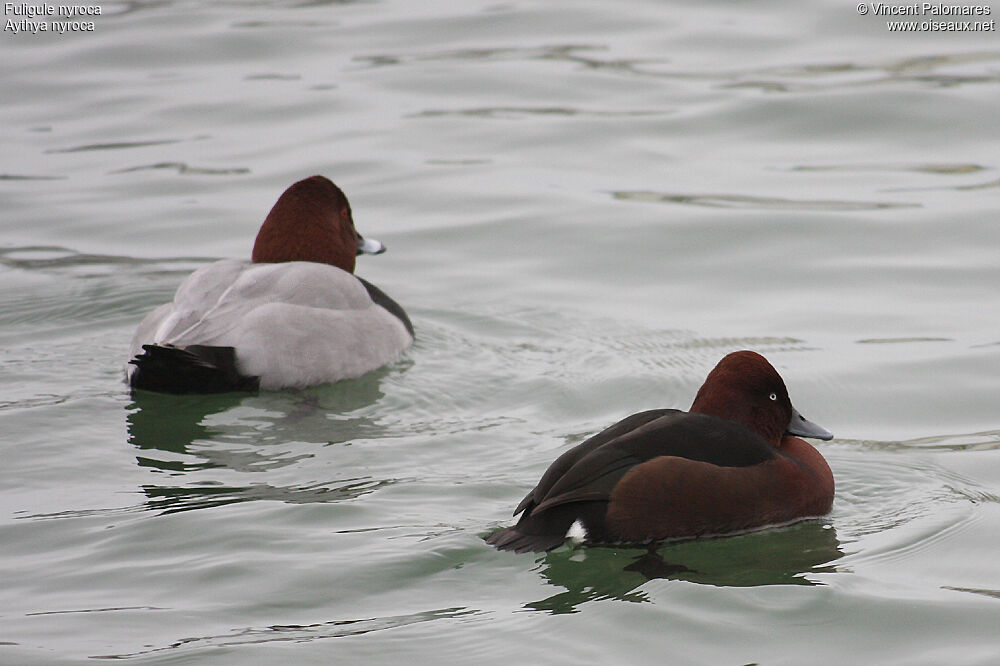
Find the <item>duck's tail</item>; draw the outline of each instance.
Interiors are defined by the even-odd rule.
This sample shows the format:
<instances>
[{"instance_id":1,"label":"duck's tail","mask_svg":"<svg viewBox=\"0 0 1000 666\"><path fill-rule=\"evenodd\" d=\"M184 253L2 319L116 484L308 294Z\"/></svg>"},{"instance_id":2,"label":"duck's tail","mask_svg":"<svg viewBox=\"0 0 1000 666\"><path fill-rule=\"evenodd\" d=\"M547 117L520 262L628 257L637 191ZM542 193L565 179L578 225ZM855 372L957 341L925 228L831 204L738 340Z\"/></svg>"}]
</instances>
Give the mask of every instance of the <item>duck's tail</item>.
<instances>
[{"instance_id":1,"label":"duck's tail","mask_svg":"<svg viewBox=\"0 0 1000 666\"><path fill-rule=\"evenodd\" d=\"M509 550L517 553L532 552L542 552L554 549L563 544L566 540L565 534L557 535L546 535L526 534L520 531L517 525L497 530L485 538L485 542L501 550Z\"/></svg>"},{"instance_id":2,"label":"duck's tail","mask_svg":"<svg viewBox=\"0 0 1000 666\"><path fill-rule=\"evenodd\" d=\"M144 344L143 351L128 362L136 367L129 377L130 388L175 394L196 393L219 393L235 391L256 391L259 387L259 377L241 375L236 366L235 349L231 347L196 345L181 347L170 345Z\"/></svg>"},{"instance_id":3,"label":"duck's tail","mask_svg":"<svg viewBox=\"0 0 1000 666\"><path fill-rule=\"evenodd\" d=\"M604 519L607 508L607 501L582 501L553 506L538 512L533 511L534 505L528 505L517 524L497 530L485 538L486 542L501 550L509 550L519 553L548 551L559 547L568 540L594 542L608 541Z\"/></svg>"}]
</instances>

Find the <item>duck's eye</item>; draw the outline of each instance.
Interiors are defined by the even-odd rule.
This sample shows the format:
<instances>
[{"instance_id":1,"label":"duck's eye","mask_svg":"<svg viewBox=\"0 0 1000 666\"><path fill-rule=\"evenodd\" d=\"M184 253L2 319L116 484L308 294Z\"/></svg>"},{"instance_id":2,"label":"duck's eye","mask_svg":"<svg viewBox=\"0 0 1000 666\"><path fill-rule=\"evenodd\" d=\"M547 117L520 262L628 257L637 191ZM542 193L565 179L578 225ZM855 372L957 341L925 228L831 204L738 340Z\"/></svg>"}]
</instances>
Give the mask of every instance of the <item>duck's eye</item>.
<instances>
[{"instance_id":1,"label":"duck's eye","mask_svg":"<svg viewBox=\"0 0 1000 666\"><path fill-rule=\"evenodd\" d=\"M773 392L771 394L770 392L769 398L770 400L775 401L777 400L777 394Z\"/></svg>"}]
</instances>

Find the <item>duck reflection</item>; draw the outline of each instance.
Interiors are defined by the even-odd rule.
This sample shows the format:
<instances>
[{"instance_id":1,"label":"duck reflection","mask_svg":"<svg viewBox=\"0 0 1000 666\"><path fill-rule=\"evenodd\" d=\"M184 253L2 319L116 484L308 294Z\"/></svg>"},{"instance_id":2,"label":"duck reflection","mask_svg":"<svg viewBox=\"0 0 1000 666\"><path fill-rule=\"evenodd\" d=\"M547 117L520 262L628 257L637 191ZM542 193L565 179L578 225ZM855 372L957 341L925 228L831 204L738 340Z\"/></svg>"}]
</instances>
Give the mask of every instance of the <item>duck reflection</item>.
<instances>
[{"instance_id":1,"label":"duck reflection","mask_svg":"<svg viewBox=\"0 0 1000 666\"><path fill-rule=\"evenodd\" d=\"M380 382L387 371L377 371L358 379L292 392L252 394L174 395L135 391L126 413L128 442L138 450L137 463L165 481L141 486L149 509L163 514L255 500L273 500L296 503L337 501L354 498L395 482L356 476L307 485L279 486L260 481L246 484L233 482L234 473L255 473L255 478L267 478L269 472L316 456L316 447L307 444L344 444L356 439L377 436L385 427L359 412L383 398Z\"/></svg>"},{"instance_id":2,"label":"duck reflection","mask_svg":"<svg viewBox=\"0 0 1000 666\"><path fill-rule=\"evenodd\" d=\"M646 593L638 588L653 579L680 580L716 586L819 585L823 583L810 578L810 574L836 572L837 568L830 564L844 555L833 527L816 521L806 521L788 527L769 529L736 536L673 542L645 550L598 545L575 549L561 548L542 557L542 574L550 584L565 588L565 591L542 600L525 604L526 608L559 614L576 612L582 603L604 599L638 602L651 601Z\"/></svg>"},{"instance_id":3,"label":"duck reflection","mask_svg":"<svg viewBox=\"0 0 1000 666\"><path fill-rule=\"evenodd\" d=\"M141 450L146 450L186 454L194 441L211 439L213 435L212 428L204 422L207 416L237 407L247 396L234 393L206 395L169 395L138 391L132 394L133 402L127 406L126 418L129 443ZM216 466L207 461L190 466L177 462L139 456L139 466L151 466L167 471L182 471Z\"/></svg>"}]
</instances>

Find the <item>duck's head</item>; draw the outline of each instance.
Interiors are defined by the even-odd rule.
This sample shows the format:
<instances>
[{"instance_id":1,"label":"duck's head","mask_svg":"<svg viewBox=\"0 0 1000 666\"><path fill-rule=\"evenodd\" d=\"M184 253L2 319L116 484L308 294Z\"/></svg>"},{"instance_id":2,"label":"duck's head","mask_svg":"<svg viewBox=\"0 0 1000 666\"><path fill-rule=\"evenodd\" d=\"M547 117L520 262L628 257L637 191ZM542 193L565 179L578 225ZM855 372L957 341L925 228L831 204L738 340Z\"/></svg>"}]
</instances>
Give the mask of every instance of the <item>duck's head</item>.
<instances>
[{"instance_id":1,"label":"duck's head","mask_svg":"<svg viewBox=\"0 0 1000 666\"><path fill-rule=\"evenodd\" d=\"M709 374L696 396L689 411L709 414L740 423L759 434L774 446L778 446L785 434L828 440L834 435L820 426L804 419L791 404L786 387L781 377L769 362L761 355L751 351L738 351L726 355Z\"/></svg>"},{"instance_id":2,"label":"duck's head","mask_svg":"<svg viewBox=\"0 0 1000 666\"><path fill-rule=\"evenodd\" d=\"M323 176L315 175L293 184L278 198L258 232L252 254L252 261L256 263L274 263L292 261L307 261L331 264L353 274L356 256L363 253L378 254L385 251L385 247L378 241L363 238L355 229L350 205L343 191L331 181Z\"/></svg>"}]
</instances>

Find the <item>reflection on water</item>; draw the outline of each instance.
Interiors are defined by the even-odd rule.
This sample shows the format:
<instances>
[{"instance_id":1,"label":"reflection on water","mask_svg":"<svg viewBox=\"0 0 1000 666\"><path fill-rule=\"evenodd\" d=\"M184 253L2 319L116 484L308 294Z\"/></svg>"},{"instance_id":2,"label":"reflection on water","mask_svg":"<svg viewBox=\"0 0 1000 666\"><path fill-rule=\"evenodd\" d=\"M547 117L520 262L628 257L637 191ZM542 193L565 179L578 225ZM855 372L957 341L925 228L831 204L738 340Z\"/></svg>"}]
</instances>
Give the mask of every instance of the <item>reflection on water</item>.
<instances>
[{"instance_id":1,"label":"reflection on water","mask_svg":"<svg viewBox=\"0 0 1000 666\"><path fill-rule=\"evenodd\" d=\"M129 443L141 450L157 450L176 453L188 453L189 446L196 440L212 438L212 429L203 422L206 416L238 406L248 396L235 393L208 395L164 395L138 391L133 394L133 402L126 408L128 412L126 416ZM161 460L162 466L152 459L149 463L166 471L181 471L192 467L180 467L176 464ZM202 468L215 466L209 460L194 467ZM141 466L144 458L139 458Z\"/></svg>"},{"instance_id":2,"label":"reflection on water","mask_svg":"<svg viewBox=\"0 0 1000 666\"><path fill-rule=\"evenodd\" d=\"M721 587L747 587L769 585L820 585L809 574L836 572L837 568L828 564L844 556L832 525L807 520L795 525L729 537L687 540L649 549L590 546L578 549L561 548L542 557L542 574L550 584L566 588L565 592L525 604L526 608L559 614L577 612L585 602L607 599L635 602L650 601L640 586L653 579L679 580Z\"/></svg>"},{"instance_id":3,"label":"reflection on water","mask_svg":"<svg viewBox=\"0 0 1000 666\"><path fill-rule=\"evenodd\" d=\"M370 418L351 415L377 402L384 396L379 383L390 371L381 368L358 379L319 386L299 391L267 392L260 394L233 393L206 395L171 395L140 391L134 392L126 415L130 443L140 449L156 449L178 453L188 453L189 446L196 440L229 439L250 437L252 441L266 443L291 439L321 443L344 442L370 433L364 431L375 425ZM229 412L208 425L208 416Z\"/></svg>"},{"instance_id":4,"label":"reflection on water","mask_svg":"<svg viewBox=\"0 0 1000 666\"><path fill-rule=\"evenodd\" d=\"M947 586L943 589L948 589L956 591L965 592L984 596L992 598L1000 599L1000 590L986 589L969 588Z\"/></svg>"},{"instance_id":5,"label":"reflection on water","mask_svg":"<svg viewBox=\"0 0 1000 666\"><path fill-rule=\"evenodd\" d=\"M269 500L294 503L332 502L353 499L387 486L397 483L399 479L374 480L367 476L343 480L343 485L335 486L326 485L277 487L262 483L238 487L215 486L179 487L145 485L141 488L148 498L146 505L150 510L164 514L222 506L235 503L262 500Z\"/></svg>"},{"instance_id":6,"label":"reflection on water","mask_svg":"<svg viewBox=\"0 0 1000 666\"><path fill-rule=\"evenodd\" d=\"M129 443L142 453L135 457L138 465L176 483L143 484L141 488L147 499L147 508L158 513L171 513L257 500L273 500L291 503L329 502L352 499L399 481L395 479L379 479L355 475L337 480L278 486L255 478L254 483L234 484L230 473L266 473L313 458L316 450L290 446L295 441L322 445L348 443L354 439L372 436L378 425L364 415L351 415L384 397L378 383L387 371L379 371L354 380L292 392L255 394L171 395L135 391L126 416Z\"/></svg>"}]
</instances>

